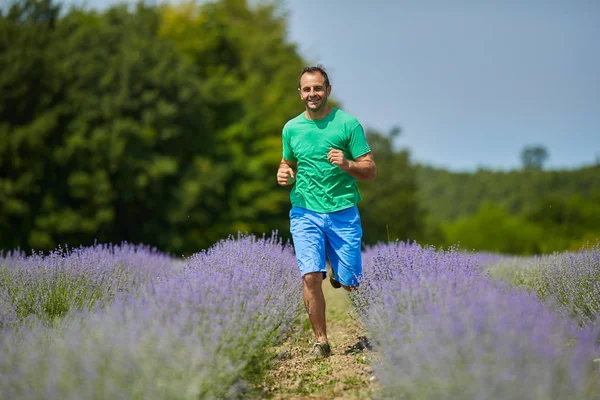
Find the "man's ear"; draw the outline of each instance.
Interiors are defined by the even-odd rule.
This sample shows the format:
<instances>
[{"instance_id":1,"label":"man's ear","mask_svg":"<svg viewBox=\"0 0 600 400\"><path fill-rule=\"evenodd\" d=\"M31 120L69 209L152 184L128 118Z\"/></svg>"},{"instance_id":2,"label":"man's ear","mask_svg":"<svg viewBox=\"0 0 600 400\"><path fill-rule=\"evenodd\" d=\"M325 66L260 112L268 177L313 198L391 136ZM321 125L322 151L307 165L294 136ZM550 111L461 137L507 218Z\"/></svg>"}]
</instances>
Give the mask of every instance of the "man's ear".
<instances>
[{"instance_id":1,"label":"man's ear","mask_svg":"<svg viewBox=\"0 0 600 400\"><path fill-rule=\"evenodd\" d=\"M301 99L302 97L301 88L298 88L298 94L299 92Z\"/></svg>"},{"instance_id":2,"label":"man's ear","mask_svg":"<svg viewBox=\"0 0 600 400\"><path fill-rule=\"evenodd\" d=\"M328 98L331 92L332 87L330 84L327 88L327 94Z\"/></svg>"}]
</instances>

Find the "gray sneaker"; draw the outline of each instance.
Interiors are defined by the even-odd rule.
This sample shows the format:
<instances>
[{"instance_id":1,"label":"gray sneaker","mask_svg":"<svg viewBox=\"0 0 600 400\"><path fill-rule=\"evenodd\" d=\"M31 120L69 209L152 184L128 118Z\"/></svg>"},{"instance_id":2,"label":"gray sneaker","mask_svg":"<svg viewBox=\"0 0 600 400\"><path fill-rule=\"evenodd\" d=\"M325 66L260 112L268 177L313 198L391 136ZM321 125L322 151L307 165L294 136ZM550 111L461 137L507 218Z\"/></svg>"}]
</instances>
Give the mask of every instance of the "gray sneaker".
<instances>
[{"instance_id":1,"label":"gray sneaker","mask_svg":"<svg viewBox=\"0 0 600 400\"><path fill-rule=\"evenodd\" d=\"M342 287L341 283L335 279L333 270L329 262L327 262L326 268L327 270L326 275L329 275L329 280L333 288L338 289ZM325 280L325 275L324 278Z\"/></svg>"},{"instance_id":2,"label":"gray sneaker","mask_svg":"<svg viewBox=\"0 0 600 400\"><path fill-rule=\"evenodd\" d=\"M314 359L322 359L330 356L331 354L331 349L329 343L316 342L313 346L313 347L309 355L309 358Z\"/></svg>"},{"instance_id":3,"label":"gray sneaker","mask_svg":"<svg viewBox=\"0 0 600 400\"><path fill-rule=\"evenodd\" d=\"M341 283L335 279L333 275L331 275L329 280L333 288L338 289L342 287Z\"/></svg>"}]
</instances>

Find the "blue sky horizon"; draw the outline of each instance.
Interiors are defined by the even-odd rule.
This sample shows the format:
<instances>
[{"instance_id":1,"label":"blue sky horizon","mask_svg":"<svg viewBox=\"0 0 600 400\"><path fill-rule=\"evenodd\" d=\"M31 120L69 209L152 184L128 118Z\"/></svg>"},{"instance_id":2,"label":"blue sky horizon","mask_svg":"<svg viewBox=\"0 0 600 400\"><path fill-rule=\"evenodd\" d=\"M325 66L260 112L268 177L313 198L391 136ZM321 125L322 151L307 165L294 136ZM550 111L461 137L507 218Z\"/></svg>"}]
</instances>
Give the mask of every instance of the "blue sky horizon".
<instances>
[{"instance_id":1,"label":"blue sky horizon","mask_svg":"<svg viewBox=\"0 0 600 400\"><path fill-rule=\"evenodd\" d=\"M350 2L339 0L282 0L283 9L288 13L288 35L308 64L324 64L330 76L333 97L341 103L341 108L355 115L367 129L373 129L385 133L397 125L402 131L395 145L410 150L412 161L455 171L474 171L478 169L509 170L521 168L520 153L525 146L542 145L550 153L545 169L573 169L600 163L600 10L600 1L577 0L573 2L526 0L519 2L480 2L461 0L450 3L435 0ZM102 8L120 1L108 0L87 0L88 7ZM66 0L65 4L82 4L84 1Z\"/></svg>"}]
</instances>

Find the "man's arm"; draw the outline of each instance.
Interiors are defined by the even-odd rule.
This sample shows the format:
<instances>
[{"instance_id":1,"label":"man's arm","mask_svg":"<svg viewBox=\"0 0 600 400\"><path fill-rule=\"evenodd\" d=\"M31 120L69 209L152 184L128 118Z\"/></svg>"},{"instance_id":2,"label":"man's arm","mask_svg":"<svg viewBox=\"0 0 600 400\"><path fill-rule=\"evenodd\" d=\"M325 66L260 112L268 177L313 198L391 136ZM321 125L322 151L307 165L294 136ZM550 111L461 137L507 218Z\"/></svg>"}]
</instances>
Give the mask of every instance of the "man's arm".
<instances>
[{"instance_id":1,"label":"man's arm","mask_svg":"<svg viewBox=\"0 0 600 400\"><path fill-rule=\"evenodd\" d=\"M345 158L342 151L334 149L330 149L328 156L328 160L333 164L337 166L358 180L374 180L377 172L376 165L371 151L359 157L352 161Z\"/></svg>"},{"instance_id":2,"label":"man's arm","mask_svg":"<svg viewBox=\"0 0 600 400\"><path fill-rule=\"evenodd\" d=\"M277 176L277 180L279 185L284 186L291 185L295 183L295 176L297 169L297 162L286 160L282 157L278 171Z\"/></svg>"}]
</instances>

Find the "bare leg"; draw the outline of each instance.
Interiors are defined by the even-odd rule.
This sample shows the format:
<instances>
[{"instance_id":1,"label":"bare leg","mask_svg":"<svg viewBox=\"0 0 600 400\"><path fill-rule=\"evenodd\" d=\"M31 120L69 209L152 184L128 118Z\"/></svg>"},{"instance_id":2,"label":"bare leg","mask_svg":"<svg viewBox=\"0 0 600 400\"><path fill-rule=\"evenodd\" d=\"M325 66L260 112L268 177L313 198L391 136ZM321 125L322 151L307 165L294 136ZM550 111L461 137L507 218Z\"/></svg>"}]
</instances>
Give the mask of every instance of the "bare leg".
<instances>
[{"instance_id":1,"label":"bare leg","mask_svg":"<svg viewBox=\"0 0 600 400\"><path fill-rule=\"evenodd\" d=\"M321 272L315 272L313 273L309 273L303 276L303 290L305 306L313 329L313 332L318 342L328 343L328 340L326 332L325 301L322 289L323 276Z\"/></svg>"}]
</instances>

